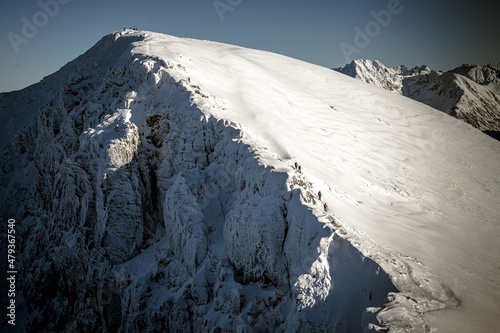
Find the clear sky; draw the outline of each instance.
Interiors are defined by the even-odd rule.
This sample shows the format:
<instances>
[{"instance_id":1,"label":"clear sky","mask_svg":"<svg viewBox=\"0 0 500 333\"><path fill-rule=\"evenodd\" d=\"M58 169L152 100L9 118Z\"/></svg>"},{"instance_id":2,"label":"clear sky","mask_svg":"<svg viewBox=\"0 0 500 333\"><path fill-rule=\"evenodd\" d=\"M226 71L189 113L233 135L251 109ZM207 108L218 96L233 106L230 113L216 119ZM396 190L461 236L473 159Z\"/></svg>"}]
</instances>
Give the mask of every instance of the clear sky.
<instances>
[{"instance_id":1,"label":"clear sky","mask_svg":"<svg viewBox=\"0 0 500 333\"><path fill-rule=\"evenodd\" d=\"M410 67L425 64L435 69L448 70L465 63L481 64L500 63L500 32L499 25L500 1L488 1L418 0L353 0L349 1L321 0L146 0L139 1L119 0L18 0L2 2L0 13L0 48L2 57L0 63L0 91L16 90L37 82L87 50L108 33L130 27L164 33L176 36L211 40L279 53L327 67L338 67L358 58L377 60L389 66L404 64Z\"/></svg>"}]
</instances>

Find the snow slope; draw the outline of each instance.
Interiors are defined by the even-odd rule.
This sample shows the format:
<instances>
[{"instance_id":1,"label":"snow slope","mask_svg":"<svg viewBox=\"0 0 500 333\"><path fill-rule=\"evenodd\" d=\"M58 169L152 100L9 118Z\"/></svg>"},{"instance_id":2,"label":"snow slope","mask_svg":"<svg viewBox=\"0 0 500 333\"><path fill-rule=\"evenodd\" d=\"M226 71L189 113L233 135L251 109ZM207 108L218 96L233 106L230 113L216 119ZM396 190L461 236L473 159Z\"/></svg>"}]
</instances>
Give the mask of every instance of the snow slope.
<instances>
[{"instance_id":1,"label":"snow slope","mask_svg":"<svg viewBox=\"0 0 500 333\"><path fill-rule=\"evenodd\" d=\"M447 72L434 71L426 66L418 67L409 70L404 66L388 68L378 61L364 60L355 60L348 64L334 70L374 85L406 96L449 114L495 137L500 133L500 67L490 64L486 66L463 65Z\"/></svg>"},{"instance_id":2,"label":"snow slope","mask_svg":"<svg viewBox=\"0 0 500 333\"><path fill-rule=\"evenodd\" d=\"M151 330L194 331L338 331L445 332L494 331L500 324L500 223L500 143L466 124L425 105L323 68L279 55L212 42L183 39L157 33L125 31L106 36L94 48L30 90L1 95L3 133L2 190L2 216L19 216L20 230L26 237L23 254L23 296L27 327L57 329ZM24 104L24 96L34 90L48 99L40 105ZM292 167L296 160L302 165L302 173ZM15 117L14 105L24 111ZM321 202L329 204L326 213Z\"/></svg>"}]
</instances>

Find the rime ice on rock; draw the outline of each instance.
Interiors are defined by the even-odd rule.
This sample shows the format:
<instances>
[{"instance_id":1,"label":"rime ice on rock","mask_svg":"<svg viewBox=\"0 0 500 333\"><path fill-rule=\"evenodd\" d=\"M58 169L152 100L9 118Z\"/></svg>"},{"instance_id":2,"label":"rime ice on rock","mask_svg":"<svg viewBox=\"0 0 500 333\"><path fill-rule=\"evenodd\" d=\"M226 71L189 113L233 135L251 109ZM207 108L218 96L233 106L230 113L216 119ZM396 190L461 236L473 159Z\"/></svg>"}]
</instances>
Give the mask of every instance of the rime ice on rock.
<instances>
[{"instance_id":1,"label":"rime ice on rock","mask_svg":"<svg viewBox=\"0 0 500 333\"><path fill-rule=\"evenodd\" d=\"M497 142L457 120L414 101L359 82L331 70L267 52L152 33L126 31L106 36L92 49L40 83L22 91L0 95L0 149L1 215L22 217L18 228L23 263L19 288L26 303L26 330L134 332L166 331L177 332L335 332L354 331L427 332L456 316L485 332L495 331L500 313L498 220L500 148ZM302 174L293 169L294 160L304 165ZM332 208L325 212L315 193ZM432 310L448 308L430 321ZM459 298L465 306L454 309Z\"/></svg>"},{"instance_id":2,"label":"rime ice on rock","mask_svg":"<svg viewBox=\"0 0 500 333\"><path fill-rule=\"evenodd\" d=\"M131 91L127 93L126 93L124 97L124 107L125 109L129 109L131 105L131 104L136 96L137 96L137 92L135 91Z\"/></svg>"}]
</instances>

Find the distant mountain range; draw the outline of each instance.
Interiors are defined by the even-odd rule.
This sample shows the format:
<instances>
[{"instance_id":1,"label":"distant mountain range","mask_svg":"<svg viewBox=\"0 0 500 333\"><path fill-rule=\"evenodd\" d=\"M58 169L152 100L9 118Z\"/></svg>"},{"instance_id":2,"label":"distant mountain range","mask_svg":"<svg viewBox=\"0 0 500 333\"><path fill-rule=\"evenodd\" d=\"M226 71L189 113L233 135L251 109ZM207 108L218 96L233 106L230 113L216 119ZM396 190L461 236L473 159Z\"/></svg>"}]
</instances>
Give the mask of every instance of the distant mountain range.
<instances>
[{"instance_id":1,"label":"distant mountain range","mask_svg":"<svg viewBox=\"0 0 500 333\"><path fill-rule=\"evenodd\" d=\"M433 70L426 66L416 67L409 69L403 65L391 68L387 67L379 61L365 60L355 60L348 64L334 70L390 91L401 94L426 104L453 116L500 140L500 66L491 64L480 66L466 64L446 72Z\"/></svg>"}]
</instances>

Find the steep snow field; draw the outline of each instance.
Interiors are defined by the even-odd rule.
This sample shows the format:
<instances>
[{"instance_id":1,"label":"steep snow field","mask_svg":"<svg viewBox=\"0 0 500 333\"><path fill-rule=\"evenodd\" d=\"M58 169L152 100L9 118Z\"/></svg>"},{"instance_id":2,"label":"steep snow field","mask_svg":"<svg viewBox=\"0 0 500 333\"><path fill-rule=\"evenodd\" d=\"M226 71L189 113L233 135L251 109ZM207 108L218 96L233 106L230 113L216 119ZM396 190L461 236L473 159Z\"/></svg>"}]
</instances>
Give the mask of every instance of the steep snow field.
<instances>
[{"instance_id":1,"label":"steep snow field","mask_svg":"<svg viewBox=\"0 0 500 333\"><path fill-rule=\"evenodd\" d=\"M359 244L360 248L368 253L379 251L379 246L419 260L435 274L440 282L457 296L461 303L458 309L429 314L430 325L445 331L471 331L467 327L486 331L498 328L500 313L500 144L470 127L442 113L418 103L357 82L326 69L274 54L208 42L190 41L153 34L133 51L159 57L182 65L182 70L171 73L178 81L190 77L191 84L200 86L200 93L226 100L225 111L214 101L195 94L194 100L204 112L238 123L244 134L243 140L258 149L264 164L289 173L295 160L300 162L305 176L313 183L314 193L321 191L331 213L363 241L368 239L376 244ZM311 207L318 216L323 216L321 205ZM389 272L397 280L398 268L391 268ZM413 267L409 258L409 268L418 270L420 266Z\"/></svg>"},{"instance_id":2,"label":"steep snow field","mask_svg":"<svg viewBox=\"0 0 500 333\"><path fill-rule=\"evenodd\" d=\"M231 331L378 331L388 327L391 332L494 332L500 324L500 143L470 126L428 106L325 68L275 54L212 42L178 38L158 33L125 31L107 36L87 53L42 82L38 92L59 89L69 75L72 81L63 88L79 102L72 104L55 94L38 99L36 109L54 99L36 118L32 129L53 146L21 149L22 118L14 115L10 94L2 95L2 131L18 139L13 143L5 136L1 146L10 164L3 162L2 199L11 203L9 214L19 213L12 202L32 191L42 191L41 178L58 195L37 198L37 205L62 213L61 221L75 220L65 228L64 244L54 247L56 252L81 246L81 253L63 254L67 259L89 250L82 274L89 282L106 270L125 276L127 283L112 286L120 291L121 312L113 308L97 311L103 322L125 331L143 327L146 315L155 316L171 307L166 325L173 331L203 331L202 327L221 327ZM23 222L32 236L43 232L33 207ZM33 168L38 170L36 190L25 177ZM54 179L68 187L61 179L71 179L75 189L62 191ZM106 258L106 264L92 272L99 258ZM67 124L67 120L79 124L80 133ZM47 115L50 110L66 110L59 115ZM119 313L121 324L109 319ZM54 170L40 171L48 162ZM301 173L293 168L295 161L301 165ZM102 290L109 278L97 283ZM67 166L62 176L58 169L62 165ZM85 284L75 277L74 286ZM25 190L13 189L22 182ZM25 116L33 122L34 112ZM55 237L45 236L49 245Z\"/></svg>"}]
</instances>

